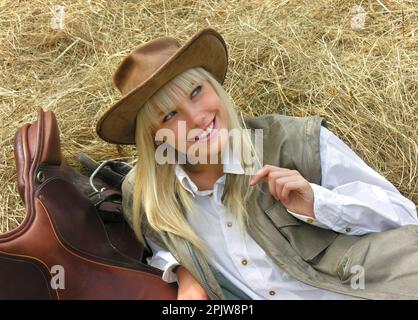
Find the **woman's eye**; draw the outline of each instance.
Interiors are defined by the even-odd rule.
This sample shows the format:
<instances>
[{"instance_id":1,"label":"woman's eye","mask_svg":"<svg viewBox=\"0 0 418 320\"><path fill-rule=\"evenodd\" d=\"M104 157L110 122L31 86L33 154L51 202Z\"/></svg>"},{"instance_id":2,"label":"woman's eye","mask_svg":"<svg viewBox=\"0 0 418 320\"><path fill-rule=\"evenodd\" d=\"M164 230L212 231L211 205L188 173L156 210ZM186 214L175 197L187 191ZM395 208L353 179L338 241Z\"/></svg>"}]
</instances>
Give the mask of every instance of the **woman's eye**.
<instances>
[{"instance_id":1,"label":"woman's eye","mask_svg":"<svg viewBox=\"0 0 418 320\"><path fill-rule=\"evenodd\" d=\"M176 113L176 111L172 111L166 115L163 119L163 122L165 122L171 119L170 115L173 115L171 114Z\"/></svg>"},{"instance_id":2,"label":"woman's eye","mask_svg":"<svg viewBox=\"0 0 418 320\"><path fill-rule=\"evenodd\" d=\"M200 92L202 87L200 84L199 86L198 86L192 91L191 96L191 97L195 96L193 94L196 92Z\"/></svg>"}]
</instances>

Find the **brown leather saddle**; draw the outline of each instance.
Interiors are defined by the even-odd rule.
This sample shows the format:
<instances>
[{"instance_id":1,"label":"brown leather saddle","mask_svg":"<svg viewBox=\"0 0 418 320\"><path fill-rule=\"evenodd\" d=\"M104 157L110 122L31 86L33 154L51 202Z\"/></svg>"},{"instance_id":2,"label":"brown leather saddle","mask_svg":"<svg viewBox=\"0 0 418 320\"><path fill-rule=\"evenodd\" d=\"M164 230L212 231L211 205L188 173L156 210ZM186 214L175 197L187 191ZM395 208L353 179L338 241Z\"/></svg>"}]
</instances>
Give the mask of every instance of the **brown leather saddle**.
<instances>
[{"instance_id":1,"label":"brown leather saddle","mask_svg":"<svg viewBox=\"0 0 418 320\"><path fill-rule=\"evenodd\" d=\"M14 141L18 189L26 209L26 215L22 223L12 231L0 234L0 299L177 299L177 285L164 282L161 277L162 271L146 264L143 246L137 240L121 214L121 194L117 184L111 186L96 177L95 184L101 190L89 188L89 178L79 173L66 162L61 153L59 131L54 113L50 111L45 112L39 107L37 121L31 124L26 124L17 130Z\"/></svg>"}]
</instances>

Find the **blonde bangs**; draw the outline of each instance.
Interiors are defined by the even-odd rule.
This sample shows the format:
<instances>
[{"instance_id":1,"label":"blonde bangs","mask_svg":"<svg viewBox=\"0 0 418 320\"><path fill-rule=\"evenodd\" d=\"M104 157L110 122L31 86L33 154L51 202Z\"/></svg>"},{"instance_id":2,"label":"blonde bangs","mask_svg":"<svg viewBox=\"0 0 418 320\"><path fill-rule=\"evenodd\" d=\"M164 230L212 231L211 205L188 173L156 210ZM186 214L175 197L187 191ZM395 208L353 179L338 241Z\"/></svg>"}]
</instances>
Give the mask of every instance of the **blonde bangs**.
<instances>
[{"instance_id":1,"label":"blonde bangs","mask_svg":"<svg viewBox=\"0 0 418 320\"><path fill-rule=\"evenodd\" d=\"M209 79L211 75L208 75L206 70L200 67L197 67L189 70L177 76L170 81L156 92L145 104L141 111L141 114L148 114L148 119L153 127L160 123L162 115L165 115L175 110L177 105L185 98L190 95L195 86Z\"/></svg>"}]
</instances>

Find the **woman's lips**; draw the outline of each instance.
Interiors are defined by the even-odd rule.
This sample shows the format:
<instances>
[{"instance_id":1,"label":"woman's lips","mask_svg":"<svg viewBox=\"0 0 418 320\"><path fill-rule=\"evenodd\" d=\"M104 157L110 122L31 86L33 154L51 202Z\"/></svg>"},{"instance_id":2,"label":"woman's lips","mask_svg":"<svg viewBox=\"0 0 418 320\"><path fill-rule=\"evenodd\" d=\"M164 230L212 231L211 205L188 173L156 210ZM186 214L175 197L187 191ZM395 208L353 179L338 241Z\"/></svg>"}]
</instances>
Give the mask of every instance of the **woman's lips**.
<instances>
[{"instance_id":1,"label":"woman's lips","mask_svg":"<svg viewBox=\"0 0 418 320\"><path fill-rule=\"evenodd\" d=\"M209 127L213 126L212 127L212 130L204 137L199 139L199 136L196 136L194 142L202 142L211 139L214 133L218 127L218 124L217 117L215 116L211 123L205 128L205 130Z\"/></svg>"},{"instance_id":2,"label":"woman's lips","mask_svg":"<svg viewBox=\"0 0 418 320\"><path fill-rule=\"evenodd\" d=\"M203 131L210 127L212 127L213 129L214 125L211 125L214 123L215 119L215 116L212 121L203 129Z\"/></svg>"}]
</instances>

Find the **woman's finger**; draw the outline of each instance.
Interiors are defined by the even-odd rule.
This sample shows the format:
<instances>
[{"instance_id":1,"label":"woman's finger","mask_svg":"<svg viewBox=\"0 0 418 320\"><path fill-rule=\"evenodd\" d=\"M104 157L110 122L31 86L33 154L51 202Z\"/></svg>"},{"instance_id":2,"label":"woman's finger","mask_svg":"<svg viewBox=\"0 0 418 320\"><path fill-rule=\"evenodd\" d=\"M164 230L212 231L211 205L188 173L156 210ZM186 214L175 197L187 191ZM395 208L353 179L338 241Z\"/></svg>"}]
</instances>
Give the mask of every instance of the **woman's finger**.
<instances>
[{"instance_id":1,"label":"woman's finger","mask_svg":"<svg viewBox=\"0 0 418 320\"><path fill-rule=\"evenodd\" d=\"M262 179L267 180L269 175L273 172L279 172L283 174L281 175L291 175L300 174L295 170L291 170L286 168L282 168L270 165L266 165L261 169L254 175L250 181L250 185L253 186L257 183Z\"/></svg>"},{"instance_id":2,"label":"woman's finger","mask_svg":"<svg viewBox=\"0 0 418 320\"><path fill-rule=\"evenodd\" d=\"M307 186L304 179L303 178L301 179L297 179L293 181L286 182L282 187L280 195L280 198L284 200L282 201L286 203L289 201L289 196L290 192L292 192L296 191L302 194L304 190Z\"/></svg>"},{"instance_id":3,"label":"woman's finger","mask_svg":"<svg viewBox=\"0 0 418 320\"><path fill-rule=\"evenodd\" d=\"M287 199L282 196L282 191L285 185L299 180L299 177L294 175L290 175L292 176L288 176L277 179L274 184L275 194L278 200L282 201L283 202L287 202Z\"/></svg>"},{"instance_id":4,"label":"woman's finger","mask_svg":"<svg viewBox=\"0 0 418 320\"><path fill-rule=\"evenodd\" d=\"M282 170L277 170L269 173L267 183L268 181L269 189L270 193L277 199L275 200L279 200L279 195L281 195L276 192L276 180L279 180L277 179L295 175L289 170L286 171Z\"/></svg>"},{"instance_id":5,"label":"woman's finger","mask_svg":"<svg viewBox=\"0 0 418 320\"><path fill-rule=\"evenodd\" d=\"M250 185L252 186L259 182L260 180L268 175L270 171L274 170L275 167L270 165L266 165L258 171L257 172L252 178L250 181Z\"/></svg>"}]
</instances>

